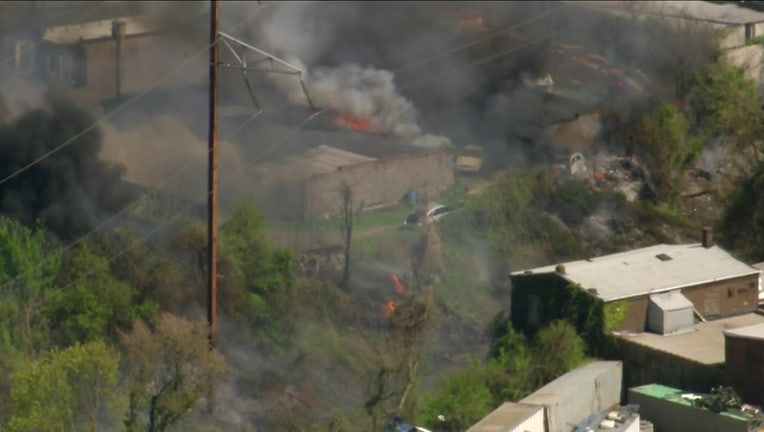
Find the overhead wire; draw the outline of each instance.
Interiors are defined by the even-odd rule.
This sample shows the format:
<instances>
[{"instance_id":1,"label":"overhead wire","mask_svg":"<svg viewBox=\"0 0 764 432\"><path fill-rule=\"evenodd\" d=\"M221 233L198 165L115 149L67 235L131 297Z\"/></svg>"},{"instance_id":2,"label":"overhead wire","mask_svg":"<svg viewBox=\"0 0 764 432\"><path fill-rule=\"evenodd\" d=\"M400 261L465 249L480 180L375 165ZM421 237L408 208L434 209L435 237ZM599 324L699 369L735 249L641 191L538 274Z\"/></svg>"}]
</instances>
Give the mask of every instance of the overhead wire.
<instances>
[{"instance_id":1,"label":"overhead wire","mask_svg":"<svg viewBox=\"0 0 764 432\"><path fill-rule=\"evenodd\" d=\"M498 30L467 43L443 52L391 70L391 72L397 73L420 66L470 47L495 38L503 34L510 32L519 28L536 22L548 16L562 11L566 6L558 6L553 9L522 22L513 24Z\"/></svg>"},{"instance_id":2,"label":"overhead wire","mask_svg":"<svg viewBox=\"0 0 764 432\"><path fill-rule=\"evenodd\" d=\"M448 70L442 73L430 76L421 80L398 87L398 90L407 90L444 77L463 70L507 55L551 39L574 28L576 26L569 26L528 42L506 50L490 55L481 58L477 60Z\"/></svg>"},{"instance_id":3,"label":"overhead wire","mask_svg":"<svg viewBox=\"0 0 764 432\"><path fill-rule=\"evenodd\" d=\"M138 245L144 242L175 222L195 208L196 204L191 204L182 210L177 212L170 220L158 225L151 230L147 234L136 239L129 245L107 258L106 264L111 264L117 259L131 250ZM248 161L228 179L221 181L221 185L226 185L243 172L246 168L260 160L266 153L288 139L291 135L295 133L315 118L321 111L312 114L277 140L262 153L255 158ZM74 280L58 289L65 290L75 285L84 279L97 272L99 269L95 268L88 271ZM207 192L206 196L210 196Z\"/></svg>"},{"instance_id":4,"label":"overhead wire","mask_svg":"<svg viewBox=\"0 0 764 432\"><path fill-rule=\"evenodd\" d=\"M95 234L108 226L130 211L142 204L148 197L144 195L129 204L84 234L57 251L60 253L64 253L70 250L80 243L86 240ZM160 181L156 188L160 189L168 184L196 164L196 162L188 162ZM55 258L52 256L43 260L35 266L19 274L11 280L0 286L0 291L19 281L20 278L32 272L37 270ZM261 114L263 110L259 110L252 115L240 124L231 132L222 139L224 141L231 139L239 132ZM256 10L247 15L244 21L237 24L234 28L238 27L246 21L250 19L262 8L263 4L261 2ZM207 149L207 154L211 151Z\"/></svg>"},{"instance_id":5,"label":"overhead wire","mask_svg":"<svg viewBox=\"0 0 764 432\"><path fill-rule=\"evenodd\" d=\"M65 141L18 169L14 172L0 179L0 186L33 167L74 142L87 133L96 129L102 123L122 111L153 90L168 80L186 66L208 50L219 40L219 36L215 41L207 45L202 49L189 56L181 62L169 72L155 81L125 102L106 114L102 116L90 125ZM250 19L252 15L261 9L264 6L260 3L257 8L251 13L231 28L237 28Z\"/></svg>"},{"instance_id":6,"label":"overhead wire","mask_svg":"<svg viewBox=\"0 0 764 432\"><path fill-rule=\"evenodd\" d=\"M403 89L412 88L473 66L499 58L549 39L570 30L577 26L569 26L542 37L501 52L485 56L477 60L442 73L398 88ZM316 117L323 111L318 111L313 113L299 124L291 129L275 141L256 157L247 161L230 177L221 181L221 185L226 185L239 176L249 166L256 163L279 144L285 141L292 135L311 122ZM178 220L184 215L196 207L195 203L175 213L171 219L157 226L147 234L136 239L129 245L107 259L107 263L111 263L134 247L150 238L160 231ZM229 139L243 128L257 116L259 112L238 126L234 132L224 139ZM95 269L88 272L61 288L68 288L94 273ZM76 242L84 241L83 237ZM87 237L94 232L82 236ZM108 224L102 224L101 229ZM209 45L205 50L213 46ZM209 196L209 192L203 196ZM69 249L74 246L70 244Z\"/></svg>"}]
</instances>

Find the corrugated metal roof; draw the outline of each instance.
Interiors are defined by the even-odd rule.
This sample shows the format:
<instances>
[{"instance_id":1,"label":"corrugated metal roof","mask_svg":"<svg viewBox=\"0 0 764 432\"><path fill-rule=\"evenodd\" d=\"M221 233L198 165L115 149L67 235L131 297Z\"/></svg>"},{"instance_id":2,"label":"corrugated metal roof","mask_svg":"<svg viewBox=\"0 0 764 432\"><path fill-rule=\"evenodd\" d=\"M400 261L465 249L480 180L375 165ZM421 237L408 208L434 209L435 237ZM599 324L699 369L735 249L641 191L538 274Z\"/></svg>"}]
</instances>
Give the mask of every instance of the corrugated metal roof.
<instances>
[{"instance_id":1,"label":"corrugated metal roof","mask_svg":"<svg viewBox=\"0 0 764 432\"><path fill-rule=\"evenodd\" d=\"M757 324L764 324L764 316L757 313L751 313L743 315L696 324L694 330L690 332L670 335L660 335L652 333L616 334L622 339L699 363L709 365L723 364L725 360L725 344L724 335L727 330L741 328Z\"/></svg>"},{"instance_id":2,"label":"corrugated metal roof","mask_svg":"<svg viewBox=\"0 0 764 432\"><path fill-rule=\"evenodd\" d=\"M114 20L100 20L79 24L59 26L46 28L43 32L43 40L54 43L61 44L67 44L76 42L80 40L93 40L112 37L112 23ZM129 36L149 33L158 31L157 20L151 20L147 18L135 17L116 18L116 20L125 23L124 36Z\"/></svg>"},{"instance_id":3,"label":"corrugated metal roof","mask_svg":"<svg viewBox=\"0 0 764 432\"><path fill-rule=\"evenodd\" d=\"M281 178L302 179L321 174L337 171L341 167L377 160L374 158L324 145L322 145L278 161L254 167L254 171L261 175L272 178Z\"/></svg>"},{"instance_id":4,"label":"corrugated metal roof","mask_svg":"<svg viewBox=\"0 0 764 432\"><path fill-rule=\"evenodd\" d=\"M543 410L542 406L529 405L520 403L506 402L468 429L467 432L500 432L511 431L516 427L522 424L523 422L537 413Z\"/></svg>"},{"instance_id":5,"label":"corrugated metal roof","mask_svg":"<svg viewBox=\"0 0 764 432\"><path fill-rule=\"evenodd\" d=\"M764 322L759 324L755 324L750 326L727 330L724 331L724 335L732 337L748 339L757 340L764 340Z\"/></svg>"},{"instance_id":6,"label":"corrugated metal roof","mask_svg":"<svg viewBox=\"0 0 764 432\"><path fill-rule=\"evenodd\" d=\"M717 246L706 248L699 244L677 245L668 245L662 244L640 249L590 259L564 263L565 271L564 277L574 283L580 284L584 289L596 289L596 295L605 301L612 301L652 293L663 292L685 287L759 273L759 271L739 261ZM527 274L554 273L555 265L511 273L516 276Z\"/></svg>"},{"instance_id":7,"label":"corrugated metal roof","mask_svg":"<svg viewBox=\"0 0 764 432\"><path fill-rule=\"evenodd\" d=\"M688 309L693 309L693 304L680 292L670 292L650 296L650 300L661 309L665 311L672 311Z\"/></svg>"},{"instance_id":8,"label":"corrugated metal roof","mask_svg":"<svg viewBox=\"0 0 764 432\"><path fill-rule=\"evenodd\" d=\"M706 1L667 1L643 1L639 2L621 1L593 1L575 2L575 4L623 13L631 13L653 15L662 15L670 17L685 18L722 24L733 25L739 25L750 23L764 22L764 13L732 4L717 4Z\"/></svg>"}]
</instances>

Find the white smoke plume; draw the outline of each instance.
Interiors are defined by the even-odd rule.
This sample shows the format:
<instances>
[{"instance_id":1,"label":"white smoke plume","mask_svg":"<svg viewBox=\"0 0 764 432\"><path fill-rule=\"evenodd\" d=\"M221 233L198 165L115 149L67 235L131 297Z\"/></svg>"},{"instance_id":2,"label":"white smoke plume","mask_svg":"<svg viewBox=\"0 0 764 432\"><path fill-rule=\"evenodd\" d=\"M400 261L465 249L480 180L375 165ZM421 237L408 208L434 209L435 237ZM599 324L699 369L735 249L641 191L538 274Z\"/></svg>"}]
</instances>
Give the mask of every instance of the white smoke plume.
<instances>
[{"instance_id":1,"label":"white smoke plume","mask_svg":"<svg viewBox=\"0 0 764 432\"><path fill-rule=\"evenodd\" d=\"M285 2L275 9L261 29L260 37L265 39L266 45L272 47L277 55L283 54L287 61L299 68L311 98L317 107L368 119L374 129L402 138L406 143L425 148L437 148L449 142L448 138L424 133L418 122L419 112L410 100L401 95L396 86L394 74L389 71L347 62L333 67L322 66L312 67L319 54L330 48L331 38L336 37L327 26L322 26L311 12L312 2ZM280 89L285 92L290 102L307 106L307 99L298 81L288 76L268 75ZM348 19L359 12L352 8L344 10L334 8L332 15L343 15L335 18Z\"/></svg>"}]
</instances>

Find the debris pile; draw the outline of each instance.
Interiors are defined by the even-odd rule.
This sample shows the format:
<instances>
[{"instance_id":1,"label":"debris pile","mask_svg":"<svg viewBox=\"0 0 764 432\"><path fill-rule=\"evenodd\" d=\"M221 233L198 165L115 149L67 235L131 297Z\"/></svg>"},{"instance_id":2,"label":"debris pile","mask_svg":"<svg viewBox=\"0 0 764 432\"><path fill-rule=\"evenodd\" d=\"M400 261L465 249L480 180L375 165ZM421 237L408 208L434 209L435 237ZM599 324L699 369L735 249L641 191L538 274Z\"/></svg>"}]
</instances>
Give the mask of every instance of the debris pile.
<instances>
[{"instance_id":1,"label":"debris pile","mask_svg":"<svg viewBox=\"0 0 764 432\"><path fill-rule=\"evenodd\" d=\"M648 183L648 179L645 170L634 158L603 153L600 153L594 156L594 166L593 179L596 186L603 189L617 190L623 193L628 202L632 202L638 199L648 197L652 194L652 190Z\"/></svg>"}]
</instances>

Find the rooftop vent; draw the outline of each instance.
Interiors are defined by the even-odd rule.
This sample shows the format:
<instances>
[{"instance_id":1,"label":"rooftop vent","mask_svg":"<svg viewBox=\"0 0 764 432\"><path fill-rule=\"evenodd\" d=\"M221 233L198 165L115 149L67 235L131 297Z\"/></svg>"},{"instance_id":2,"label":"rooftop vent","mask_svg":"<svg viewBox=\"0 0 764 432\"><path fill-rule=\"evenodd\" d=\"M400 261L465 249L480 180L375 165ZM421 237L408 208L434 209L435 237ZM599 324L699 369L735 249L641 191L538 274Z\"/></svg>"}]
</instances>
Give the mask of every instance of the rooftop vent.
<instances>
[{"instance_id":1,"label":"rooftop vent","mask_svg":"<svg viewBox=\"0 0 764 432\"><path fill-rule=\"evenodd\" d=\"M662 253L655 256L655 257L661 261L663 261L663 262L672 260L672 258L668 255L664 253Z\"/></svg>"},{"instance_id":2,"label":"rooftop vent","mask_svg":"<svg viewBox=\"0 0 764 432\"><path fill-rule=\"evenodd\" d=\"M703 229L702 227L702 246L705 248L710 248L714 246L713 233L713 232L712 228L708 227L704 227Z\"/></svg>"}]
</instances>

